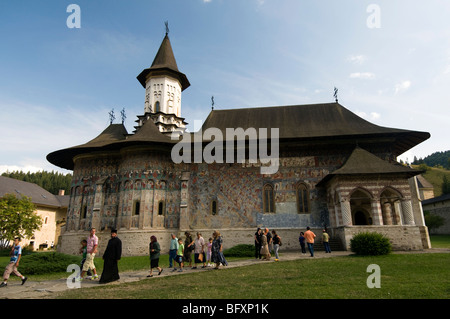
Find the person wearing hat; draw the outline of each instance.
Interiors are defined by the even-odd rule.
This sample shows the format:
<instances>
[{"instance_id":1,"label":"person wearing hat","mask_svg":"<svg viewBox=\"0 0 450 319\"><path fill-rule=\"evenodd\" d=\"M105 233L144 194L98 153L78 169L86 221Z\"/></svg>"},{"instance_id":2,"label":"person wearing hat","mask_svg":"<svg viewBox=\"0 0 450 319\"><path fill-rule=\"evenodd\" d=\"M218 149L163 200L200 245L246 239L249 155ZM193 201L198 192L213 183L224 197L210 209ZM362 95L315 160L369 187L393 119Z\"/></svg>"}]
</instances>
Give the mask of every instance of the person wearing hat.
<instances>
[{"instance_id":1,"label":"person wearing hat","mask_svg":"<svg viewBox=\"0 0 450 319\"><path fill-rule=\"evenodd\" d=\"M107 247L103 255L104 265L102 274L99 283L107 283L118 280L120 279L118 267L118 262L121 258L122 248L122 244L121 240L117 236L117 230L113 229L111 231L111 238L108 242Z\"/></svg>"}]
</instances>

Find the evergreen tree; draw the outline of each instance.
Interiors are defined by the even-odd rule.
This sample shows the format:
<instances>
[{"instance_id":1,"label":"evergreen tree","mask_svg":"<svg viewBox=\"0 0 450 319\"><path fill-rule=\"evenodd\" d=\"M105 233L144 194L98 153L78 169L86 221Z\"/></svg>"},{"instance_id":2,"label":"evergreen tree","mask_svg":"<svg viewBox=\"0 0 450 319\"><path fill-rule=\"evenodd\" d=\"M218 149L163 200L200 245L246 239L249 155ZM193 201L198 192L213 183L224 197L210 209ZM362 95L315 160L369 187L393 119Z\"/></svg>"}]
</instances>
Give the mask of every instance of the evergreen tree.
<instances>
[{"instance_id":1,"label":"evergreen tree","mask_svg":"<svg viewBox=\"0 0 450 319\"><path fill-rule=\"evenodd\" d=\"M444 175L443 177L442 192L443 196L445 194L450 194L450 181L447 177L447 175Z\"/></svg>"},{"instance_id":2,"label":"evergreen tree","mask_svg":"<svg viewBox=\"0 0 450 319\"><path fill-rule=\"evenodd\" d=\"M7 172L2 174L2 176L13 178L19 180L36 184L53 194L57 195L60 190L64 190L66 195L70 195L70 188L71 184L72 176L71 174L64 174L57 172L53 172L41 171L34 173L29 172L25 173L22 171L14 171L12 172Z\"/></svg>"}]
</instances>

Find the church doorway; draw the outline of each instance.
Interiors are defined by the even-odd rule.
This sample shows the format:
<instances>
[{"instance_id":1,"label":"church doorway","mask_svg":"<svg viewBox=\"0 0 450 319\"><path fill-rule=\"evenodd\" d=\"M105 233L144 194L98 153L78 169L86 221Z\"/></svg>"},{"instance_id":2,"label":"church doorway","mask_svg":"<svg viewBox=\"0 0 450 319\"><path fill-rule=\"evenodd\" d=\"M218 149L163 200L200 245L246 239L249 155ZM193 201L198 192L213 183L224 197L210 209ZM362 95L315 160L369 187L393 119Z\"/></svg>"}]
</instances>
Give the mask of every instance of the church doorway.
<instances>
[{"instance_id":1,"label":"church doorway","mask_svg":"<svg viewBox=\"0 0 450 319\"><path fill-rule=\"evenodd\" d=\"M369 225L369 218L368 218L366 213L361 210L359 210L355 212L354 217L354 225Z\"/></svg>"},{"instance_id":2,"label":"church doorway","mask_svg":"<svg viewBox=\"0 0 450 319\"><path fill-rule=\"evenodd\" d=\"M372 225L372 219L369 212L371 211L371 195L366 191L362 189L356 189L352 194L350 198L350 202L352 217L352 225Z\"/></svg>"}]
</instances>

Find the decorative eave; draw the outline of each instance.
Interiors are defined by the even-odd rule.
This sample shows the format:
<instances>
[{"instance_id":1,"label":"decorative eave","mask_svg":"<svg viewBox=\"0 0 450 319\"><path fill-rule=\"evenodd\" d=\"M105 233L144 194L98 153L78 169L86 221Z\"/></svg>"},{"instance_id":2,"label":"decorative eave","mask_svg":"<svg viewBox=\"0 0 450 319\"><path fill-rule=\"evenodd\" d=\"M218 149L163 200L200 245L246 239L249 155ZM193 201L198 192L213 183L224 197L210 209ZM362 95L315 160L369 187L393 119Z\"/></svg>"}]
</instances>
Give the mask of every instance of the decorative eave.
<instances>
[{"instance_id":1,"label":"decorative eave","mask_svg":"<svg viewBox=\"0 0 450 319\"><path fill-rule=\"evenodd\" d=\"M424 171L419 171L406 166L404 166L398 163L390 163L363 149L357 146L347 160L340 168L325 176L316 186L317 187L325 186L329 181L335 177L342 176L364 176L368 178L372 176L387 175L402 175L408 178L421 174Z\"/></svg>"}]
</instances>

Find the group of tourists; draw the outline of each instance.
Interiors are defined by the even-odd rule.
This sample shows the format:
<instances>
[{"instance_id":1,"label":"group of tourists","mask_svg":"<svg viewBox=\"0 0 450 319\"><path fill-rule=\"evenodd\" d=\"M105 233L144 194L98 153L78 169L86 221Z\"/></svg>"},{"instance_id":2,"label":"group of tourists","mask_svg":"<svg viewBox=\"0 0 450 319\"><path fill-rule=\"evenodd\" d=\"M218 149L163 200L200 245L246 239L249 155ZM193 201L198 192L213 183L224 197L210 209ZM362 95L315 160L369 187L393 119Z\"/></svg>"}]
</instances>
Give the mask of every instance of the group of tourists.
<instances>
[{"instance_id":1,"label":"group of tourists","mask_svg":"<svg viewBox=\"0 0 450 319\"><path fill-rule=\"evenodd\" d=\"M218 270L221 265L227 266L228 264L223 253L223 240L220 232L216 230L206 242L201 233L197 231L195 240L189 232L185 232L185 241L171 233L169 255L169 268L173 268L172 271L178 271L182 272L185 266L195 269L199 263L202 268L211 267ZM112 229L110 239L103 255L104 264L103 271L98 283L108 283L120 279L118 268L118 262L121 258L122 250L122 242L117 236L117 230ZM275 261L279 260L279 249L282 244L281 238L274 229L270 232L268 228L258 228L254 236L255 242L255 259L270 260L272 251L275 255ZM80 253L82 254L81 271L76 280L81 282L86 274L88 279L99 279L94 261L98 246L98 238L95 234L97 229L92 228L88 237L81 241ZM10 254L11 258L3 274L3 281L0 287L6 287L10 275L14 274L22 279L22 286L28 279L17 270L22 253L22 248L20 244L20 238L15 238L13 246ZM146 277L153 277L153 269L157 268L159 276L163 271L159 264L161 248L156 236L151 236L149 245L150 263L150 274ZM306 254L306 245L312 258L314 256L314 244L316 236L308 226L306 232L301 232L299 238L302 254ZM329 242L330 237L325 229L323 229L322 240L326 253L331 253Z\"/></svg>"},{"instance_id":2,"label":"group of tourists","mask_svg":"<svg viewBox=\"0 0 450 319\"><path fill-rule=\"evenodd\" d=\"M310 257L314 257L314 245L316 236L314 232L310 231L312 230L308 226L306 232L300 232L299 241L301 248L302 254L306 254L306 247L307 245L310 255ZM331 253L329 242L330 237L326 229L323 229L322 236L322 242L324 246L326 254L327 253Z\"/></svg>"},{"instance_id":3,"label":"group of tourists","mask_svg":"<svg viewBox=\"0 0 450 319\"><path fill-rule=\"evenodd\" d=\"M219 231L214 231L207 243L200 232L196 232L196 237L194 240L189 232L185 232L185 239L183 243L182 238L177 238L176 234L171 234L171 238L169 250L169 268L173 268L172 271L177 271L177 263L179 267L178 271L182 272L185 266L197 269L197 264L202 264L202 268L215 265L214 269L219 269L219 265L228 265L223 253L223 240ZM152 278L153 270L156 267L159 271L159 276L163 270L159 267L160 246L155 236L152 235L150 245L150 260L151 258L150 274L147 276Z\"/></svg>"},{"instance_id":4,"label":"group of tourists","mask_svg":"<svg viewBox=\"0 0 450 319\"><path fill-rule=\"evenodd\" d=\"M272 250L275 254L275 261L279 261L279 256L278 252L281 245L282 245L281 238L274 229L271 233L267 227L262 229L258 227L256 232L254 236L255 242L255 259L262 259L266 261L270 260Z\"/></svg>"},{"instance_id":5,"label":"group of tourists","mask_svg":"<svg viewBox=\"0 0 450 319\"><path fill-rule=\"evenodd\" d=\"M104 261L104 265L102 274L98 283L107 283L121 279L120 278L118 267L118 262L121 258L122 250L122 242L117 236L117 230L113 229L111 231L111 238L108 242L106 249L102 257ZM98 279L94 258L98 251L98 238L95 234L97 229L92 228L88 237L82 240L81 243L80 253L82 254L81 269L81 274L75 279L78 281L82 281L86 272L89 279ZM93 276L90 275L92 270Z\"/></svg>"},{"instance_id":6,"label":"group of tourists","mask_svg":"<svg viewBox=\"0 0 450 319\"><path fill-rule=\"evenodd\" d=\"M275 261L279 261L279 249L282 244L281 238L274 229L270 232L268 228L258 228L254 235L255 245L255 259L270 260L271 256L271 252L273 251L275 255ZM299 238L299 242L301 247L302 254L306 254L306 247L307 245L311 257L314 257L314 246L316 235L311 230L308 226L306 232L300 232ZM326 229L323 229L322 240L326 253L331 253L329 242L330 237Z\"/></svg>"}]
</instances>

